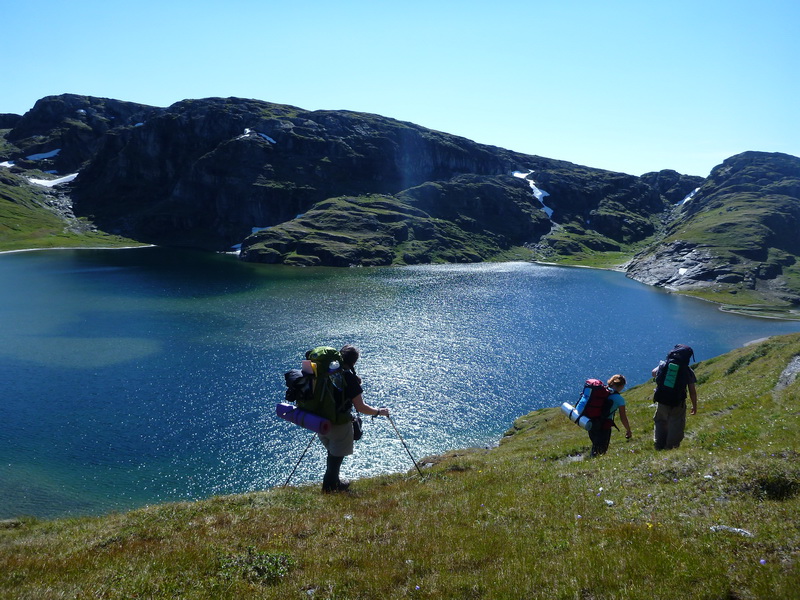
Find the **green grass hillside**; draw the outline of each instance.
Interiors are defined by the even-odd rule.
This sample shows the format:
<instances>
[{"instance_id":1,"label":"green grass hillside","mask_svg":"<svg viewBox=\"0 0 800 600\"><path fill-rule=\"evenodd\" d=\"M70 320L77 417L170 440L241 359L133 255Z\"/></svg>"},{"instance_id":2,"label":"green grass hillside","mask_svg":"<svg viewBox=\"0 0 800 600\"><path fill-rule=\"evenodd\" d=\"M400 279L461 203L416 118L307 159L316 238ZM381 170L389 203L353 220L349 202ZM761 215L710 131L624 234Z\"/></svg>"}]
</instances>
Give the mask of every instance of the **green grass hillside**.
<instances>
[{"instance_id":1,"label":"green grass hillside","mask_svg":"<svg viewBox=\"0 0 800 600\"><path fill-rule=\"evenodd\" d=\"M687 438L678 450L657 453L652 449L650 383L625 392L634 436L629 442L615 432L608 455L588 460L588 436L553 407L518 418L497 448L463 450L419 461L432 464L421 478L416 471L356 481L350 494L322 495L316 485L286 488L196 502L161 505L104 517L41 521L23 518L0 527L0 596L6 598L534 598L751 599L797 598L800 577L800 476L798 414L800 380L787 376L787 365L800 363L800 333L771 339L698 364L700 411L688 419Z\"/></svg>"},{"instance_id":2,"label":"green grass hillside","mask_svg":"<svg viewBox=\"0 0 800 600\"><path fill-rule=\"evenodd\" d=\"M671 210L663 236L657 237L652 245L633 258L628 270L629 276L651 285L657 285L722 304L728 309L759 314L762 309L783 310L796 318L800 299L800 238L797 234L800 223L800 158L779 153L747 152L729 158L715 168L689 201Z\"/></svg>"},{"instance_id":3,"label":"green grass hillside","mask_svg":"<svg viewBox=\"0 0 800 600\"><path fill-rule=\"evenodd\" d=\"M246 261L295 265L370 266L439 263L457 263L530 258L532 253L523 247L527 240L548 230L551 225L542 211L532 206L530 188L518 179L510 176L482 177L465 175L446 182L429 182L394 195L368 195L331 198L318 203L306 212L288 221L253 234L243 242L241 256Z\"/></svg>"},{"instance_id":4,"label":"green grass hillside","mask_svg":"<svg viewBox=\"0 0 800 600\"><path fill-rule=\"evenodd\" d=\"M31 184L23 176L12 173L7 168L0 168L0 251L40 248L79 247L111 247L139 245L138 242L118 236L107 234L96 229L87 220L65 215L57 209L61 201L58 190ZM45 179L49 176L35 171L32 175Z\"/></svg>"}]
</instances>

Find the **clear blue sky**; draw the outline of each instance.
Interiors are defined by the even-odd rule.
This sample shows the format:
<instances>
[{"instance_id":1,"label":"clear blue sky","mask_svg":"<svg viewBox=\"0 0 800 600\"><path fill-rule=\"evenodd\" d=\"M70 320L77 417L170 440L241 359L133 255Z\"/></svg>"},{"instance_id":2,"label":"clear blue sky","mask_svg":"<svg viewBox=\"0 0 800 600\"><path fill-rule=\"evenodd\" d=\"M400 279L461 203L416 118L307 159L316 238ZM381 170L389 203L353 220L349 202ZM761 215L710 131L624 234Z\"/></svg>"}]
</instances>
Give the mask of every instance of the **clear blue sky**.
<instances>
[{"instance_id":1,"label":"clear blue sky","mask_svg":"<svg viewBox=\"0 0 800 600\"><path fill-rule=\"evenodd\" d=\"M238 96L288 104L307 109L345 109L379 114L513 150L634 174L669 168L703 177L723 159L748 149L800 155L800 0L463 0L341 1L265 0L215 2L174 0L117 2L113 0L1 0L3 62L0 112L25 113L41 97L68 92L164 106L186 98Z\"/></svg>"}]
</instances>

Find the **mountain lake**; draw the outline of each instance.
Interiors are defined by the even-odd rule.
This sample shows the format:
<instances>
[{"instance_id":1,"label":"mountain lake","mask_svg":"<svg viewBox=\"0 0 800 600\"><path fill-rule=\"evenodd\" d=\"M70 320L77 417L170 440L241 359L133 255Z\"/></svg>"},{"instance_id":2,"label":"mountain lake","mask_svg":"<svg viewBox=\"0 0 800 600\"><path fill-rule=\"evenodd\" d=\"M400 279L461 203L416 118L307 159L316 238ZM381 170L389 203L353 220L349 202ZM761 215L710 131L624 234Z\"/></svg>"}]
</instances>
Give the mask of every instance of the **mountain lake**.
<instances>
[{"instance_id":1,"label":"mountain lake","mask_svg":"<svg viewBox=\"0 0 800 600\"><path fill-rule=\"evenodd\" d=\"M356 478L415 469L402 440L416 460L452 449L495 445L518 416L576 399L586 378L623 373L631 386L649 381L650 371L676 342L693 346L697 360L708 359L760 338L800 331L800 323L723 314L715 305L641 285L618 272L548 266L522 262L371 268L297 268L243 263L234 256L151 248L116 250L57 250L0 254L0 367L4 413L0 423L0 519L28 515L44 518L108 513L156 503L254 491L281 485L300 461L291 484L320 482L325 454L316 440L299 462L314 434L276 417L274 405L285 397L284 372L298 365L312 346L355 344L363 352L357 367L369 405L390 407L397 432L385 418L364 418L365 435L343 465L343 477Z\"/></svg>"}]
</instances>

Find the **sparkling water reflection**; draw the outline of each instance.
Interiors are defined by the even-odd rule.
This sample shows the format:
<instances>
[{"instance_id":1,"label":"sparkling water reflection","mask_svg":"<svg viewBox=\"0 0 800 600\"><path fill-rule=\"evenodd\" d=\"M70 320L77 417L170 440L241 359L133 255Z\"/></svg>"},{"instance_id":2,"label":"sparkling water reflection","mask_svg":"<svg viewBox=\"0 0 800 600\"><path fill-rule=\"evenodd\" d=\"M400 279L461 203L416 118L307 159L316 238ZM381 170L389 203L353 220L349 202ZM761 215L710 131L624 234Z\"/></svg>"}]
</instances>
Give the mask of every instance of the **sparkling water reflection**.
<instances>
[{"instance_id":1,"label":"sparkling water reflection","mask_svg":"<svg viewBox=\"0 0 800 600\"><path fill-rule=\"evenodd\" d=\"M313 434L276 418L273 405L283 397L283 371L298 365L304 351L313 345L355 343L363 352L359 368L368 402L391 407L397 425L416 458L455 448L495 443L518 415L573 399L585 377L623 372L632 384L646 382L650 367L676 342L693 344L699 359L710 358L756 338L800 330L800 324L725 315L709 304L660 292L628 280L618 273L514 263L369 269L299 269L242 264L234 258L154 249L40 252L0 256L0 374L5 384L5 418L0 421L0 518L29 514L46 517L124 509L149 503L257 490L283 484ZM387 420L366 418L366 435L343 468L353 478L414 468ZM294 484L319 480L323 461L322 448L315 442L292 480Z\"/></svg>"}]
</instances>

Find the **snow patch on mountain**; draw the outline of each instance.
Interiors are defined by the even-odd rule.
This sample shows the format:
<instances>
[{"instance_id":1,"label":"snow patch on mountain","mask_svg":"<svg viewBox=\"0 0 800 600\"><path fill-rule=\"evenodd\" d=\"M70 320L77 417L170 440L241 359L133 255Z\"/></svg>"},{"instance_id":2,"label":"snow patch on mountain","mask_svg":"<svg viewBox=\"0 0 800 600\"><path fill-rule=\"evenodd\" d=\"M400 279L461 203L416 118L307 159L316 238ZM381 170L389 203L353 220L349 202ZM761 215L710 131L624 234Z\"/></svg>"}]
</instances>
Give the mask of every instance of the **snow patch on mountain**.
<instances>
[{"instance_id":1,"label":"snow patch on mountain","mask_svg":"<svg viewBox=\"0 0 800 600\"><path fill-rule=\"evenodd\" d=\"M529 176L534 173L532 169L527 172L516 171L511 174L515 177L527 180L533 192L534 197L539 201L542 206L542 209L548 216L552 220L553 210L546 205L544 201L545 197L549 196L548 192L544 191L537 187L534 180Z\"/></svg>"}]
</instances>

